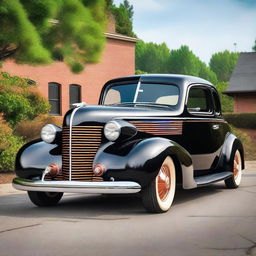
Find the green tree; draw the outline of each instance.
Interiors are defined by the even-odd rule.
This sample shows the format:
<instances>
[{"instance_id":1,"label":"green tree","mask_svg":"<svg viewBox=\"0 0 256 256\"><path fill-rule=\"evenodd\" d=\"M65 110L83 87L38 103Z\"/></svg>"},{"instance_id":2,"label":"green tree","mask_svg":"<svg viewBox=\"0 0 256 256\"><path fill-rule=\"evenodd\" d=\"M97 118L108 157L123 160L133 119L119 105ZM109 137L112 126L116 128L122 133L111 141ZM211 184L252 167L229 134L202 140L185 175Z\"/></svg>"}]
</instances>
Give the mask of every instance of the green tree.
<instances>
[{"instance_id":1,"label":"green tree","mask_svg":"<svg viewBox=\"0 0 256 256\"><path fill-rule=\"evenodd\" d=\"M132 37L136 37L135 33L133 31L133 14L134 14L132 5L130 5L129 1L126 0L117 7L115 5L114 6L112 1L106 0L108 1L107 5L110 6L110 10L113 14L115 16L116 24L116 32L118 33Z\"/></svg>"},{"instance_id":2,"label":"green tree","mask_svg":"<svg viewBox=\"0 0 256 256\"><path fill-rule=\"evenodd\" d=\"M230 52L226 50L225 51L216 53L212 55L209 65L212 71L213 71L216 73L217 77L220 82L224 82L229 81L230 77L237 62L239 55L238 53Z\"/></svg>"},{"instance_id":3,"label":"green tree","mask_svg":"<svg viewBox=\"0 0 256 256\"><path fill-rule=\"evenodd\" d=\"M171 51L168 64L168 72L171 73L190 75L194 76L198 76L207 80L208 80L214 84L217 82L217 78L215 73L210 70L209 67L196 56L194 54L189 48L188 46L181 46L179 49Z\"/></svg>"},{"instance_id":4,"label":"green tree","mask_svg":"<svg viewBox=\"0 0 256 256\"><path fill-rule=\"evenodd\" d=\"M218 90L220 98L222 108L222 112L233 112L234 102L233 104L233 99L232 97L222 93L226 90L228 83L226 82L220 82L216 84L216 89Z\"/></svg>"},{"instance_id":5,"label":"green tree","mask_svg":"<svg viewBox=\"0 0 256 256\"><path fill-rule=\"evenodd\" d=\"M192 51L190 51L188 46L183 45L183 46L176 50L172 50L170 56L168 66L168 71L171 73L181 74L197 76L200 68L198 58L194 55Z\"/></svg>"},{"instance_id":6,"label":"green tree","mask_svg":"<svg viewBox=\"0 0 256 256\"><path fill-rule=\"evenodd\" d=\"M218 81L215 73L190 50L188 46L182 46L176 50L170 50L165 43L159 44L151 43L146 43L142 41L136 44L136 69L138 72L155 73L169 73L190 75L194 76L198 76L210 81L214 84Z\"/></svg>"},{"instance_id":7,"label":"green tree","mask_svg":"<svg viewBox=\"0 0 256 256\"><path fill-rule=\"evenodd\" d=\"M46 64L51 62L57 57L61 57L72 69L75 72L80 72L85 64L98 61L105 42L104 33L106 21L106 5L105 0L31 0L0 0L0 24L1 28L0 35L0 61L11 56L19 63L38 64Z\"/></svg>"},{"instance_id":8,"label":"green tree","mask_svg":"<svg viewBox=\"0 0 256 256\"><path fill-rule=\"evenodd\" d=\"M141 70L150 73L168 73L168 59L170 54L170 50L169 49L165 43L160 44L152 43L153 42L147 43L141 41L136 44L136 68L137 70Z\"/></svg>"},{"instance_id":9,"label":"green tree","mask_svg":"<svg viewBox=\"0 0 256 256\"><path fill-rule=\"evenodd\" d=\"M256 51L256 41L255 39L254 46L252 48L253 51Z\"/></svg>"}]
</instances>

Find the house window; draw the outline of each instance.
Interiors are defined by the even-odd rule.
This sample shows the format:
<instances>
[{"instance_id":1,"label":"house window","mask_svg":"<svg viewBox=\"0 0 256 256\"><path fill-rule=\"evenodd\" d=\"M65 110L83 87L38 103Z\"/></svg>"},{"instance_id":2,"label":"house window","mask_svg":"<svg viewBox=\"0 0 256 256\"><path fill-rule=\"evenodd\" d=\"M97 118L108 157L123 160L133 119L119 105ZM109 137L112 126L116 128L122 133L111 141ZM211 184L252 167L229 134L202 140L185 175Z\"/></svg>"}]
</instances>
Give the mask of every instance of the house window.
<instances>
[{"instance_id":1,"label":"house window","mask_svg":"<svg viewBox=\"0 0 256 256\"><path fill-rule=\"evenodd\" d=\"M70 102L70 109L72 106L72 104L81 102L81 86L76 84L70 84L69 88Z\"/></svg>"},{"instance_id":2,"label":"house window","mask_svg":"<svg viewBox=\"0 0 256 256\"><path fill-rule=\"evenodd\" d=\"M56 115L60 115L61 113L61 107L60 88L61 85L57 83L53 82L49 82L48 85L48 94L49 102L51 106L50 114Z\"/></svg>"}]
</instances>

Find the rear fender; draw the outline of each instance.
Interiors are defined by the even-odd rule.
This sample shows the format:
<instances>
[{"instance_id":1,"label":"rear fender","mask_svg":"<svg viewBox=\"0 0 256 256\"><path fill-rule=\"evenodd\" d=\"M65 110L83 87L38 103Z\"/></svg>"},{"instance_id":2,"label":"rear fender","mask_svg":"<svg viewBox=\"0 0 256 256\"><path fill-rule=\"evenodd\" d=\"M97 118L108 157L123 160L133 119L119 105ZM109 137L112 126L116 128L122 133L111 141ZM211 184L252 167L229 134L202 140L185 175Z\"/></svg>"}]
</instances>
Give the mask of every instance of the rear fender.
<instances>
[{"instance_id":1,"label":"rear fender","mask_svg":"<svg viewBox=\"0 0 256 256\"><path fill-rule=\"evenodd\" d=\"M241 142L234 134L230 133L229 133L226 138L224 144L222 148L218 165L218 169L220 170L231 171L232 173L233 163L233 158L236 150L238 149L240 152L242 160L242 169L246 168L245 167L244 158L244 151L243 146Z\"/></svg>"}]
</instances>

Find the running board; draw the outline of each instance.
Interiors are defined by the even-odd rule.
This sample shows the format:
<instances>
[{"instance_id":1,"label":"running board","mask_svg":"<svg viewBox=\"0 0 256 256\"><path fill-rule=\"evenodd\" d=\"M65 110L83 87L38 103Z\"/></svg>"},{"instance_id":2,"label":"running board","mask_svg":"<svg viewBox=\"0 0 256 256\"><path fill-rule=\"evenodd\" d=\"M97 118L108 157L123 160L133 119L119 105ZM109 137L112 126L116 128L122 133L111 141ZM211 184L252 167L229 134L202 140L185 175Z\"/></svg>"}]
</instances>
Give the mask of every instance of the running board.
<instances>
[{"instance_id":1,"label":"running board","mask_svg":"<svg viewBox=\"0 0 256 256\"><path fill-rule=\"evenodd\" d=\"M198 177L195 178L195 182L197 183L197 187L204 186L213 183L229 178L234 174L231 172L219 172L221 173L216 173L202 176Z\"/></svg>"}]
</instances>

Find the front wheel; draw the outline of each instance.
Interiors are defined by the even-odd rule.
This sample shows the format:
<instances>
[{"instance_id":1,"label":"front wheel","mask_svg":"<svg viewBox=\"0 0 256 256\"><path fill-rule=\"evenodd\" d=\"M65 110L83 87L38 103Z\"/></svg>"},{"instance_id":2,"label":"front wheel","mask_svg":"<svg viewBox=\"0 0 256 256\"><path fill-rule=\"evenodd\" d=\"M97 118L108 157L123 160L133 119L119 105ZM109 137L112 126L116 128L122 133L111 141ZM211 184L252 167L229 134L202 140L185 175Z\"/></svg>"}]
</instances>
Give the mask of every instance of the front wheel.
<instances>
[{"instance_id":1,"label":"front wheel","mask_svg":"<svg viewBox=\"0 0 256 256\"><path fill-rule=\"evenodd\" d=\"M233 157L233 173L232 177L229 178L225 180L226 187L231 189L238 188L241 182L242 176L242 164L241 155L239 151L240 150L236 150L236 151Z\"/></svg>"},{"instance_id":2,"label":"front wheel","mask_svg":"<svg viewBox=\"0 0 256 256\"><path fill-rule=\"evenodd\" d=\"M145 207L147 211L155 213L161 213L165 212L169 210L172 204L174 198L176 187L176 177L175 166L171 157L168 156L162 164L158 174L154 180L146 187L142 191L142 200Z\"/></svg>"},{"instance_id":3,"label":"front wheel","mask_svg":"<svg viewBox=\"0 0 256 256\"><path fill-rule=\"evenodd\" d=\"M40 207L49 206L53 206L57 204L59 202L63 195L63 193L59 192L43 192L29 191L27 192L30 199L34 204Z\"/></svg>"}]
</instances>

